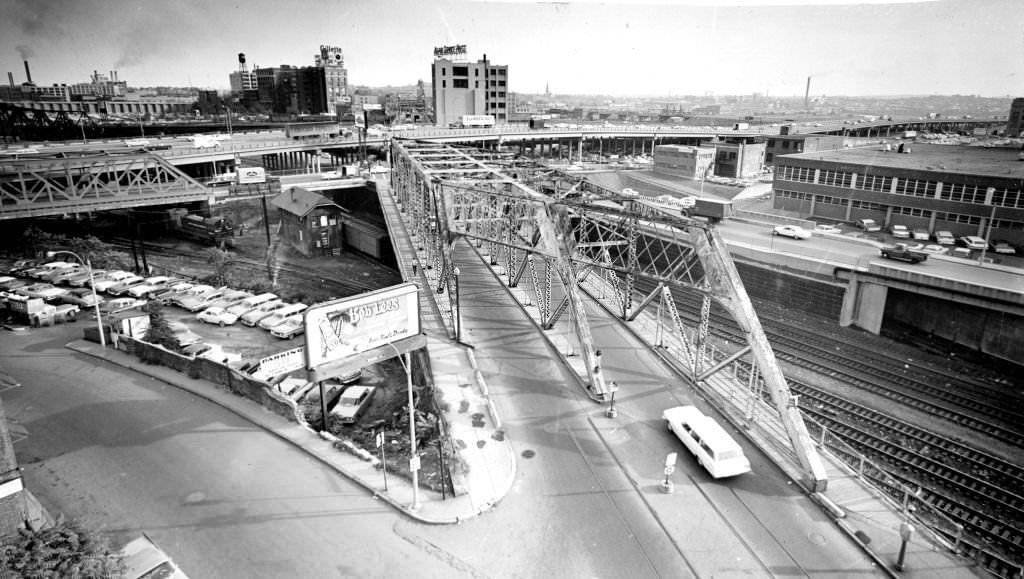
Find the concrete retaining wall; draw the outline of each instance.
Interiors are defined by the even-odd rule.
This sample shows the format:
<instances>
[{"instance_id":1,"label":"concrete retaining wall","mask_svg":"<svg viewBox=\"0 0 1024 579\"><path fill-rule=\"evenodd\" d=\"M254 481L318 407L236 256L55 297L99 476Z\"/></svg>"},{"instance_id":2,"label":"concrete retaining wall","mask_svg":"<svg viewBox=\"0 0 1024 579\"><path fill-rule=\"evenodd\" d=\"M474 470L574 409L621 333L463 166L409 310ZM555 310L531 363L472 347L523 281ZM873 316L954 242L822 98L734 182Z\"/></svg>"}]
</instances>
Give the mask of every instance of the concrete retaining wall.
<instances>
[{"instance_id":1,"label":"concrete retaining wall","mask_svg":"<svg viewBox=\"0 0 1024 579\"><path fill-rule=\"evenodd\" d=\"M838 321L846 286L839 284L756 265L751 263L736 261L736 267L750 298L777 303L785 308L829 318Z\"/></svg>"},{"instance_id":2,"label":"concrete retaining wall","mask_svg":"<svg viewBox=\"0 0 1024 579\"><path fill-rule=\"evenodd\" d=\"M922 331L1001 359L1017 364L1021 364L1020 344L1024 344L1024 318L1010 314L894 289L890 289L885 309L885 318L900 322Z\"/></svg>"},{"instance_id":3,"label":"concrete retaining wall","mask_svg":"<svg viewBox=\"0 0 1024 579\"><path fill-rule=\"evenodd\" d=\"M144 351L152 359L158 360L158 364L174 369L193 378L206 380L224 386L234 393L258 403L269 411L293 422L301 423L298 407L295 402L273 390L269 383L261 381L219 362L202 358L190 358L167 350L162 347L124 336L119 336L119 348L137 357L141 357Z\"/></svg>"}]
</instances>

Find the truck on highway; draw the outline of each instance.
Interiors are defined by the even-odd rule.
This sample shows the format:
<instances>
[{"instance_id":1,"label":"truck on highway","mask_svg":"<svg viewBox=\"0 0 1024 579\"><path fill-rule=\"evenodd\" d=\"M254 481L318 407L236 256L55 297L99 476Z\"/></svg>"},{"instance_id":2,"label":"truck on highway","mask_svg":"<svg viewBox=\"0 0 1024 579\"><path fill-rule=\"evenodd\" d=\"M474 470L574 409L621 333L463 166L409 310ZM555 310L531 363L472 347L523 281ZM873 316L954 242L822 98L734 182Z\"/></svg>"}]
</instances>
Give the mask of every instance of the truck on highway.
<instances>
[{"instance_id":1,"label":"truck on highway","mask_svg":"<svg viewBox=\"0 0 1024 579\"><path fill-rule=\"evenodd\" d=\"M731 201L722 199L706 197L699 197L695 198L690 198L681 203L683 207L681 214L685 217L696 217L703 218L712 223L717 223L724 219L733 216L733 209Z\"/></svg>"},{"instance_id":2,"label":"truck on highway","mask_svg":"<svg viewBox=\"0 0 1024 579\"><path fill-rule=\"evenodd\" d=\"M743 122L738 122L733 125L733 130L748 130L749 128L749 123Z\"/></svg>"},{"instance_id":3,"label":"truck on highway","mask_svg":"<svg viewBox=\"0 0 1024 579\"><path fill-rule=\"evenodd\" d=\"M456 128L492 128L495 124L495 119L493 115L462 115L456 124Z\"/></svg>"},{"instance_id":4,"label":"truck on highway","mask_svg":"<svg viewBox=\"0 0 1024 579\"><path fill-rule=\"evenodd\" d=\"M910 263L917 263L925 261L928 257L928 253L911 249L906 243L898 243L890 246L883 246L880 250L881 256L888 259L906 261Z\"/></svg>"}]
</instances>

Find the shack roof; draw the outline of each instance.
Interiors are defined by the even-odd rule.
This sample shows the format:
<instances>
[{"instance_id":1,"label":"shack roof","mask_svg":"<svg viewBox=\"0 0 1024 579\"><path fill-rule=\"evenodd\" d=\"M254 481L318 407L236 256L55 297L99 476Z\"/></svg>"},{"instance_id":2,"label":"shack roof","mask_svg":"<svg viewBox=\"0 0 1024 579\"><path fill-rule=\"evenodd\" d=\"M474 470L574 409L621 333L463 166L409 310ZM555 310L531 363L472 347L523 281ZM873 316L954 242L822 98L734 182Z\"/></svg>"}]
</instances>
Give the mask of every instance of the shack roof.
<instances>
[{"instance_id":1,"label":"shack roof","mask_svg":"<svg viewBox=\"0 0 1024 579\"><path fill-rule=\"evenodd\" d=\"M291 214L301 217L308 215L314 208L325 206L336 208L339 213L348 213L348 211L320 194L313 192L301 187L297 186L283 192L272 200L272 204L282 210Z\"/></svg>"}]
</instances>

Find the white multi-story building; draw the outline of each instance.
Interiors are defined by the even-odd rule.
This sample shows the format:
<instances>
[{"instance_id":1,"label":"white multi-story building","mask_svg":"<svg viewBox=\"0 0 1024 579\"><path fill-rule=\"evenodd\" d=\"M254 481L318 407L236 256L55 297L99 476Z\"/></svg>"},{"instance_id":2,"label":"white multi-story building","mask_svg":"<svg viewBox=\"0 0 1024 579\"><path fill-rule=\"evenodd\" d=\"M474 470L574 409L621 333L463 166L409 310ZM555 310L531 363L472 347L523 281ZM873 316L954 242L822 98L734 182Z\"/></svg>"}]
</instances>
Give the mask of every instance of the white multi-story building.
<instances>
[{"instance_id":1,"label":"white multi-story building","mask_svg":"<svg viewBox=\"0 0 1024 579\"><path fill-rule=\"evenodd\" d=\"M463 116L492 115L496 124L506 124L509 119L510 108L509 103L508 65L494 65L485 56L474 64L465 60L466 50L465 45L435 47L432 68L432 83L435 114L435 123L439 126L446 127L460 122Z\"/></svg>"}]
</instances>

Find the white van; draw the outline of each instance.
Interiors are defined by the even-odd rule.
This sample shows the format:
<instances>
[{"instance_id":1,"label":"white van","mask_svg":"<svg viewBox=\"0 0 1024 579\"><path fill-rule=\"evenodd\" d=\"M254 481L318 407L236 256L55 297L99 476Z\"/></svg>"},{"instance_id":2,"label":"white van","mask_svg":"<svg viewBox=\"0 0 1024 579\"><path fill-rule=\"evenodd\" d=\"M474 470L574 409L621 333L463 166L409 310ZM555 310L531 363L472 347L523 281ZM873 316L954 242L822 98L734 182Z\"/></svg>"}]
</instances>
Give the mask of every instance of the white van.
<instances>
[{"instance_id":1,"label":"white van","mask_svg":"<svg viewBox=\"0 0 1024 579\"><path fill-rule=\"evenodd\" d=\"M680 406L663 410L663 417L668 427L684 444L706 470L715 478L736 476L751 471L750 464L739 444L712 418L705 415L694 406Z\"/></svg>"},{"instance_id":2,"label":"white van","mask_svg":"<svg viewBox=\"0 0 1024 579\"><path fill-rule=\"evenodd\" d=\"M276 294L267 292L246 298L239 302L228 307L227 311L237 316L241 316L247 312L252 310L264 303L270 302L278 297Z\"/></svg>"},{"instance_id":3,"label":"white van","mask_svg":"<svg viewBox=\"0 0 1024 579\"><path fill-rule=\"evenodd\" d=\"M299 303L295 303L276 310L268 316L262 319L258 323L259 327L268 330L281 323L287 317L303 312L309 306Z\"/></svg>"}]
</instances>

